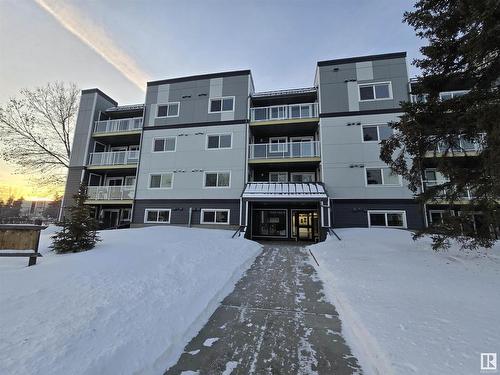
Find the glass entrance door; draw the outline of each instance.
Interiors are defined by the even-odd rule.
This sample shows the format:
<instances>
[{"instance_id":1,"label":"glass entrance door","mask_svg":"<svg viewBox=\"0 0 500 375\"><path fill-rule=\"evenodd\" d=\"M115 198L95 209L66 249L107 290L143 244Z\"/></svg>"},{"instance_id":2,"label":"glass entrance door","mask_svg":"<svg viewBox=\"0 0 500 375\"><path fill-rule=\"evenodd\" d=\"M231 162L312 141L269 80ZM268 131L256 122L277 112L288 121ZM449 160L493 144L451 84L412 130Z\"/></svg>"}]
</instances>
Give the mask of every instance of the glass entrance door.
<instances>
[{"instance_id":1,"label":"glass entrance door","mask_svg":"<svg viewBox=\"0 0 500 375\"><path fill-rule=\"evenodd\" d=\"M311 241L315 239L318 235L318 217L317 212L313 211L295 211L292 218L293 234L298 240Z\"/></svg>"}]
</instances>

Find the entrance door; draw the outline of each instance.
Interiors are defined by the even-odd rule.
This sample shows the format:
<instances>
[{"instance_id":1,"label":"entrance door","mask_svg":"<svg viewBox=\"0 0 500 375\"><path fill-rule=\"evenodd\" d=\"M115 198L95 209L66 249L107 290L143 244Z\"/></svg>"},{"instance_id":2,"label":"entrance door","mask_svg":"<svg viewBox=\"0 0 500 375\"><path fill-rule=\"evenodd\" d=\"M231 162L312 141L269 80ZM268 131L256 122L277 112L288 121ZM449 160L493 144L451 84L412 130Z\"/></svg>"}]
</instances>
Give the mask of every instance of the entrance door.
<instances>
[{"instance_id":1,"label":"entrance door","mask_svg":"<svg viewBox=\"0 0 500 375\"><path fill-rule=\"evenodd\" d=\"M119 224L119 210L110 210L107 209L103 210L103 229L108 228L117 227Z\"/></svg>"},{"instance_id":2,"label":"entrance door","mask_svg":"<svg viewBox=\"0 0 500 375\"><path fill-rule=\"evenodd\" d=\"M315 219L315 212L311 211L298 211L294 213L295 232L297 240L312 241L317 234L317 223Z\"/></svg>"}]
</instances>

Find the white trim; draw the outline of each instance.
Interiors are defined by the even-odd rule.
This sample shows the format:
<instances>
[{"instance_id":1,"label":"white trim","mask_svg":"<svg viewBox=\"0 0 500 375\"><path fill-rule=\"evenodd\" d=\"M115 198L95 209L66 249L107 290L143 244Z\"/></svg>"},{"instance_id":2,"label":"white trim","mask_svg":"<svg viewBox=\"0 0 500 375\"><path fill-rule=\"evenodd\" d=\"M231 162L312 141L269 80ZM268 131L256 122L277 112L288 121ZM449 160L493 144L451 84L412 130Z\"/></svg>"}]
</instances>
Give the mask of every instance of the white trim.
<instances>
[{"instance_id":1,"label":"white trim","mask_svg":"<svg viewBox=\"0 0 500 375\"><path fill-rule=\"evenodd\" d=\"M379 170L385 169L389 169L390 171L390 167L386 166L381 167L375 166L368 166L370 167L364 166L364 171L365 187L402 187L402 179L401 175L396 175L398 176L399 184L385 184L384 181L384 175L382 170L381 173L382 184L368 184L367 173L367 169L381 169Z\"/></svg>"},{"instance_id":2,"label":"white trim","mask_svg":"<svg viewBox=\"0 0 500 375\"><path fill-rule=\"evenodd\" d=\"M288 172L286 171L272 171L268 172L268 178L269 182L288 182L289 176ZM279 174L286 174L286 180L284 181L280 181L279 178ZM271 176L271 174L278 174L278 180L276 181L272 181Z\"/></svg>"},{"instance_id":3,"label":"white trim","mask_svg":"<svg viewBox=\"0 0 500 375\"><path fill-rule=\"evenodd\" d=\"M380 133L380 126L387 126L390 128L388 124L389 123L366 123L368 124L363 124L360 126L361 134L361 139L362 143L367 143L372 144L381 142ZM376 127L377 131L377 140L375 140L365 141L364 139L363 128L365 127ZM394 134L394 129L391 129L393 132Z\"/></svg>"},{"instance_id":4,"label":"white trim","mask_svg":"<svg viewBox=\"0 0 500 375\"><path fill-rule=\"evenodd\" d=\"M177 136L173 135L175 136L154 137L153 137L152 141L152 145L151 152L155 154L158 153L172 152L176 152L177 142ZM160 139L162 139L165 141L164 143L164 147L163 151L155 151L155 141ZM165 150L166 145L166 140L169 138L173 138L175 141L174 150Z\"/></svg>"},{"instance_id":5,"label":"white trim","mask_svg":"<svg viewBox=\"0 0 500 375\"><path fill-rule=\"evenodd\" d=\"M299 212L312 212L313 214L313 223L314 221L314 213L318 214L318 219L321 219L321 227L325 227L323 225L323 220L320 218L322 217L321 212L322 208L320 205L320 209L319 211L315 209L309 209L291 208L290 211L290 238L294 238L297 239L297 236L294 236L293 233L294 226L292 225L292 221L294 218L294 213L298 211ZM314 235L314 232L313 235L313 241L315 237L319 238L320 234L319 222L318 221L318 226L317 230L318 230L317 236ZM312 224L312 228L314 229L314 224Z\"/></svg>"},{"instance_id":6,"label":"white trim","mask_svg":"<svg viewBox=\"0 0 500 375\"><path fill-rule=\"evenodd\" d=\"M233 133L231 132L226 132L224 133L207 133L206 136L205 149L208 150L212 151L213 150L229 150L233 148ZM220 136L230 135L231 137L231 143L230 147L220 147ZM219 138L219 147L215 148L210 148L208 147L209 141L209 137L212 136L218 136Z\"/></svg>"},{"instance_id":7,"label":"white trim","mask_svg":"<svg viewBox=\"0 0 500 375\"><path fill-rule=\"evenodd\" d=\"M231 187L231 171L229 170L223 170L221 171L204 171L203 175L203 179L202 184L203 188L210 189L227 189ZM228 186L206 186L206 176L208 173L212 174L216 173L217 175L217 185L218 183L218 174L221 173L229 173L229 182Z\"/></svg>"},{"instance_id":8,"label":"white trim","mask_svg":"<svg viewBox=\"0 0 500 375\"><path fill-rule=\"evenodd\" d=\"M225 113L234 112L235 108L235 96L223 96L219 97L210 97L208 101L208 113ZM228 99L231 98L233 99L233 105L231 110L223 110L223 101L224 99ZM211 111L211 102L214 100L221 100L221 110L219 111Z\"/></svg>"},{"instance_id":9,"label":"white trim","mask_svg":"<svg viewBox=\"0 0 500 375\"><path fill-rule=\"evenodd\" d=\"M144 223L152 223L159 224L157 223L164 224L170 224L171 218L171 209L159 208L146 208L144 214ZM157 221L159 220L153 221L149 221L147 220L148 214L149 211L157 211L157 220L159 216L159 212L169 212L168 221Z\"/></svg>"},{"instance_id":10,"label":"white trim","mask_svg":"<svg viewBox=\"0 0 500 375\"><path fill-rule=\"evenodd\" d=\"M103 186L123 186L124 182L124 177L122 177L110 176L112 177L106 176L105 181L105 185ZM109 185L109 181L111 180L119 180L121 181L121 185Z\"/></svg>"},{"instance_id":11,"label":"white trim","mask_svg":"<svg viewBox=\"0 0 500 375\"><path fill-rule=\"evenodd\" d=\"M122 208L120 211L120 220L126 222L130 222L132 218L132 210L131 206L130 208L126 207L128 208ZM123 216L124 211L128 211L129 213L128 217L126 218L124 218L124 214Z\"/></svg>"},{"instance_id":12,"label":"white trim","mask_svg":"<svg viewBox=\"0 0 500 375\"><path fill-rule=\"evenodd\" d=\"M392 83L391 81L384 81L382 82L362 83L358 84L358 96L359 102L379 101L382 100L392 100L393 98ZM377 85L381 85L382 84L388 84L389 92L389 97L387 98L376 98L375 90L375 86ZM365 87L368 86L372 86L372 89L374 97L373 99L361 99L360 90L361 87Z\"/></svg>"},{"instance_id":13,"label":"white trim","mask_svg":"<svg viewBox=\"0 0 500 375\"><path fill-rule=\"evenodd\" d=\"M200 212L200 224L209 224L226 225L230 225L230 209L226 209L208 208L202 208ZM221 223L223 222L218 222L216 221L217 213L218 211L222 211L227 212L227 222ZM205 222L204 219L204 213L207 211L212 211L215 213L214 216L214 222Z\"/></svg>"},{"instance_id":14,"label":"white trim","mask_svg":"<svg viewBox=\"0 0 500 375\"><path fill-rule=\"evenodd\" d=\"M175 174L172 172L152 172L154 173L149 173L148 182L148 189L155 190L163 190L172 189L174 184L174 178ZM151 187L151 176L154 175L159 175L161 176L166 174L170 174L172 178L171 179L171 186L169 187L161 187L161 179L163 178L160 178L160 187Z\"/></svg>"},{"instance_id":15,"label":"white trim","mask_svg":"<svg viewBox=\"0 0 500 375\"><path fill-rule=\"evenodd\" d=\"M407 228L406 210L367 210L368 227L371 228L371 227L378 228L376 227L383 228ZM403 224L403 226L389 226L388 223L387 218L387 214L402 214ZM370 215L371 213L378 214L385 214L385 225L383 226L375 225L371 225Z\"/></svg>"},{"instance_id":16,"label":"white trim","mask_svg":"<svg viewBox=\"0 0 500 375\"><path fill-rule=\"evenodd\" d=\"M179 117L180 113L180 102L169 102L165 103L157 103L156 105L155 118L170 118ZM168 115L169 109L171 104L177 104L178 108L177 115ZM167 115L165 116L158 116L159 108L162 106L167 106Z\"/></svg>"},{"instance_id":17,"label":"white trim","mask_svg":"<svg viewBox=\"0 0 500 375\"><path fill-rule=\"evenodd\" d=\"M88 178L87 186L101 186L102 180L103 180L103 176L95 173L90 172ZM91 177L92 176L98 176L99 178L99 184L97 185L90 185Z\"/></svg>"}]
</instances>

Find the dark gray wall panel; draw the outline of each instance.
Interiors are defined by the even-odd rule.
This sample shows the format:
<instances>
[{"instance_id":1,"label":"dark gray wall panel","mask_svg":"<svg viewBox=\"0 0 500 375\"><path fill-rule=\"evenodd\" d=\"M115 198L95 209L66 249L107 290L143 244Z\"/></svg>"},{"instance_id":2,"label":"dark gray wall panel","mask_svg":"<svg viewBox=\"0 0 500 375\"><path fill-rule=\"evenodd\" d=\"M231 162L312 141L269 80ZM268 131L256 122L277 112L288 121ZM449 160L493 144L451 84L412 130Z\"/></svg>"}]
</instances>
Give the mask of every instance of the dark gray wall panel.
<instances>
[{"instance_id":1,"label":"dark gray wall panel","mask_svg":"<svg viewBox=\"0 0 500 375\"><path fill-rule=\"evenodd\" d=\"M402 210L406 211L407 225L409 229L418 229L424 227L424 218L421 206L414 201L410 200L332 200L333 216L332 226L336 228L357 227L368 227L367 210Z\"/></svg>"},{"instance_id":2,"label":"dark gray wall panel","mask_svg":"<svg viewBox=\"0 0 500 375\"><path fill-rule=\"evenodd\" d=\"M172 210L170 224L184 225L188 223L189 213L189 208L193 207L192 224L195 225L200 225L200 209L204 208L217 209L230 209L230 225L239 225L240 209L240 200L163 200L157 199L159 200L136 200L134 204L133 220L133 224L144 224L144 219L145 209L158 208L168 208Z\"/></svg>"}]
</instances>

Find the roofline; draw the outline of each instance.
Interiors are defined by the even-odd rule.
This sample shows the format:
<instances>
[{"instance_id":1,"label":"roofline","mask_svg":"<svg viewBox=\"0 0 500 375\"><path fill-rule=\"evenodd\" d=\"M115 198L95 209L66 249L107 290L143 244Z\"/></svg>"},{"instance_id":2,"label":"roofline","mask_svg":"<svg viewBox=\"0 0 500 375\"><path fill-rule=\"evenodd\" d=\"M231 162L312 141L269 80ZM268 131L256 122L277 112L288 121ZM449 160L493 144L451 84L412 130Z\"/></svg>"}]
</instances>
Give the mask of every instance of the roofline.
<instances>
[{"instance_id":1,"label":"roofline","mask_svg":"<svg viewBox=\"0 0 500 375\"><path fill-rule=\"evenodd\" d=\"M196 75L176 78L153 81L147 82L147 86L154 86L158 85L190 81L196 80L216 78L220 78L227 77L245 75L251 75L251 70L239 70L237 71L233 71L214 73L200 75Z\"/></svg>"},{"instance_id":2,"label":"roofline","mask_svg":"<svg viewBox=\"0 0 500 375\"><path fill-rule=\"evenodd\" d=\"M328 60L321 61L317 62L317 66L335 65L352 63L366 61L371 61L387 59L405 58L407 54L406 52L397 52L393 53L381 54L354 57L338 59Z\"/></svg>"},{"instance_id":3,"label":"roofline","mask_svg":"<svg viewBox=\"0 0 500 375\"><path fill-rule=\"evenodd\" d=\"M92 88L90 89L85 89L81 91L81 94L94 94L94 93L98 94L106 99L112 103L116 106L118 105L118 102L113 99L109 96L97 88Z\"/></svg>"}]
</instances>

